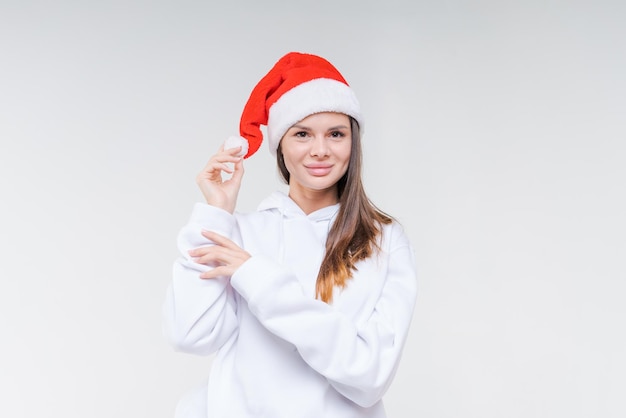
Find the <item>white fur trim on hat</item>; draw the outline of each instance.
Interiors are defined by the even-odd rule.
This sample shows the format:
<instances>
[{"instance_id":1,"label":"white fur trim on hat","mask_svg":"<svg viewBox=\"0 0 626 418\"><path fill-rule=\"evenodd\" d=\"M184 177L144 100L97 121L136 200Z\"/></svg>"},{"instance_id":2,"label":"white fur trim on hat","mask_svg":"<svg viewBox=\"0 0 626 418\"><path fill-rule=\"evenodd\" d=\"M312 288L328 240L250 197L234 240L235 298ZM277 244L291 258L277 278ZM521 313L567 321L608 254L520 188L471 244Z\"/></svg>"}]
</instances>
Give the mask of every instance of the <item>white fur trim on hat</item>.
<instances>
[{"instance_id":1,"label":"white fur trim on hat","mask_svg":"<svg viewBox=\"0 0 626 418\"><path fill-rule=\"evenodd\" d=\"M359 123L359 126L362 130L362 119L359 103L352 89L344 83L332 79L318 78L301 84L284 93L271 107L269 111L267 129L268 143L271 153L275 156L280 141L289 128L311 114L325 112L333 112L342 113L352 117Z\"/></svg>"}]
</instances>

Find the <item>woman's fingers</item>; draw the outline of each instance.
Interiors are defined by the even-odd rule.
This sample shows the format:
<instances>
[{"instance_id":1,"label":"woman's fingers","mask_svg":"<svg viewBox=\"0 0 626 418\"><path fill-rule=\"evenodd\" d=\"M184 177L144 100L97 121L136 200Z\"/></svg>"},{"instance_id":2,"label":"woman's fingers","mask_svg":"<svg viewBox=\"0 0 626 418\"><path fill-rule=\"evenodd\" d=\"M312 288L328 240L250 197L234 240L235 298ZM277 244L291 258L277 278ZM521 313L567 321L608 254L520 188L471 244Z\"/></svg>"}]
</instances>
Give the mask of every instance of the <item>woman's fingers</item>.
<instances>
[{"instance_id":1,"label":"woman's fingers","mask_svg":"<svg viewBox=\"0 0 626 418\"><path fill-rule=\"evenodd\" d=\"M250 254L241 248L231 240L217 233L210 231L202 231L202 235L213 242L214 245L196 248L189 251L189 255L193 258L196 263L206 265L213 268L210 270L202 273L200 277L205 279L214 278L222 275L231 276L246 260L250 258Z\"/></svg>"},{"instance_id":2,"label":"woman's fingers","mask_svg":"<svg viewBox=\"0 0 626 418\"><path fill-rule=\"evenodd\" d=\"M214 279L219 277L228 276L232 276L233 272L231 270L228 266L217 266L207 271L200 274L199 277L201 279Z\"/></svg>"},{"instance_id":3,"label":"woman's fingers","mask_svg":"<svg viewBox=\"0 0 626 418\"><path fill-rule=\"evenodd\" d=\"M213 231L207 230L202 230L202 235L214 243L222 246L226 248L241 249L240 247L231 240L224 236L220 234Z\"/></svg>"},{"instance_id":4,"label":"woman's fingers","mask_svg":"<svg viewBox=\"0 0 626 418\"><path fill-rule=\"evenodd\" d=\"M211 246L209 247L204 247L196 250L190 253L196 263L212 266L226 265L236 259L233 255L231 250L218 246Z\"/></svg>"},{"instance_id":5,"label":"woman's fingers","mask_svg":"<svg viewBox=\"0 0 626 418\"><path fill-rule=\"evenodd\" d=\"M238 184L240 184L244 173L243 160L240 156L240 160L234 164L234 171L231 180L233 181L237 181Z\"/></svg>"},{"instance_id":6,"label":"woman's fingers","mask_svg":"<svg viewBox=\"0 0 626 418\"><path fill-rule=\"evenodd\" d=\"M203 247L189 251L189 255L193 258L195 262L211 266L220 265L239 265L241 264L250 257L249 253L241 249L232 249L223 247L218 245Z\"/></svg>"},{"instance_id":7,"label":"woman's fingers","mask_svg":"<svg viewBox=\"0 0 626 418\"><path fill-rule=\"evenodd\" d=\"M235 271L251 256L243 251L236 251L218 246L212 246L206 250L205 254L194 259L197 263L206 265L213 268L200 274L200 278L205 279L209 279L221 276L232 276L235 272Z\"/></svg>"},{"instance_id":8,"label":"woman's fingers","mask_svg":"<svg viewBox=\"0 0 626 418\"><path fill-rule=\"evenodd\" d=\"M241 161L241 157L218 154L209 160L202 171L198 174L198 180L200 181L204 179L212 181L222 182L221 173L223 171L232 174L234 171L234 167L228 164L231 163L235 165Z\"/></svg>"}]
</instances>

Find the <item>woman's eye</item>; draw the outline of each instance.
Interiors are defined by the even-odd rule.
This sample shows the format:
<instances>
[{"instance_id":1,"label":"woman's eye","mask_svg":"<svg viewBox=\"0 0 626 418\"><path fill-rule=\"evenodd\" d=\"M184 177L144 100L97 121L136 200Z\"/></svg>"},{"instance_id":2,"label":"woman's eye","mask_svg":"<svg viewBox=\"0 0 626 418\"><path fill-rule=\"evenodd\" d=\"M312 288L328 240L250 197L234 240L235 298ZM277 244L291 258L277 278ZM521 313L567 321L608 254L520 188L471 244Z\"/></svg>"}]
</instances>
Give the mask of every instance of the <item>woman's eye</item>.
<instances>
[{"instance_id":1,"label":"woman's eye","mask_svg":"<svg viewBox=\"0 0 626 418\"><path fill-rule=\"evenodd\" d=\"M305 138L307 136L307 132L303 131L299 131L294 134L294 136L301 138Z\"/></svg>"},{"instance_id":2,"label":"woman's eye","mask_svg":"<svg viewBox=\"0 0 626 418\"><path fill-rule=\"evenodd\" d=\"M345 134L343 132L337 131L332 131L330 134L331 137L334 138L341 138L345 137Z\"/></svg>"}]
</instances>

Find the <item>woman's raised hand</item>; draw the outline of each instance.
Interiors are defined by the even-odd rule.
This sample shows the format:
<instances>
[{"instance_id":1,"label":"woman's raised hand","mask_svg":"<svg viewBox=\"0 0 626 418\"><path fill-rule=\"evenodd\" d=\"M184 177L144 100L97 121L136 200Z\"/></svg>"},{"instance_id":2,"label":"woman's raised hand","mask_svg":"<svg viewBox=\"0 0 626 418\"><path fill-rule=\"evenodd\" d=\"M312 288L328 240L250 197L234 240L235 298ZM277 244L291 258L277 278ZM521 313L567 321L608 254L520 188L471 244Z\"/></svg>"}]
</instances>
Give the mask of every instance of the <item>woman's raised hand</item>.
<instances>
[{"instance_id":1,"label":"woman's raised hand","mask_svg":"<svg viewBox=\"0 0 626 418\"><path fill-rule=\"evenodd\" d=\"M216 154L212 156L201 172L196 176L196 181L208 204L225 210L230 213L234 212L244 170L243 165L243 158L236 155L241 151L242 146L225 149L223 144ZM225 180L223 176L223 172L230 174L231 177Z\"/></svg>"}]
</instances>

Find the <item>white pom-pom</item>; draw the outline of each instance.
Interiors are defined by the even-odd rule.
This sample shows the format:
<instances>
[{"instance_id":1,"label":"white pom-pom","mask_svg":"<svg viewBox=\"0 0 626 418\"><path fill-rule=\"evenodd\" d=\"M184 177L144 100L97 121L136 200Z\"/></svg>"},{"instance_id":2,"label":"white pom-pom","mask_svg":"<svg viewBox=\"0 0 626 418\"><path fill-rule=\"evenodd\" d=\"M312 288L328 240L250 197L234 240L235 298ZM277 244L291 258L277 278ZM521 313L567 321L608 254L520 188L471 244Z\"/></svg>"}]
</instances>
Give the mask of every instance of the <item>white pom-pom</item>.
<instances>
[{"instance_id":1,"label":"white pom-pom","mask_svg":"<svg viewBox=\"0 0 626 418\"><path fill-rule=\"evenodd\" d=\"M249 146L248 141L244 138L240 136L229 136L224 143L224 150L234 148L241 146L242 147L241 151L236 156L245 156L248 152Z\"/></svg>"}]
</instances>

